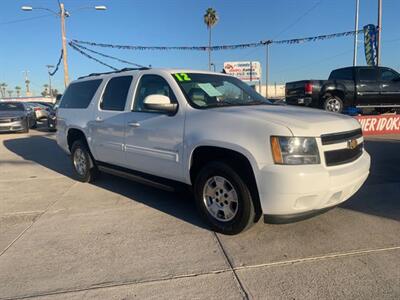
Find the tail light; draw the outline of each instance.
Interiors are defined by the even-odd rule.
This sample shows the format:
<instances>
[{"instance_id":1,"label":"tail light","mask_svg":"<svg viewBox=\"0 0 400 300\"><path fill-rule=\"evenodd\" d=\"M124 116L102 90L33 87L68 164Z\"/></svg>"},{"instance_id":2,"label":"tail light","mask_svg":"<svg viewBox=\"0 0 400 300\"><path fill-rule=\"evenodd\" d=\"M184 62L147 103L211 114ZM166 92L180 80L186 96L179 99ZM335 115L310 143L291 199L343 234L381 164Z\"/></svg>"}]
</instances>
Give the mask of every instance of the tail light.
<instances>
[{"instance_id":1,"label":"tail light","mask_svg":"<svg viewBox=\"0 0 400 300\"><path fill-rule=\"evenodd\" d=\"M305 84L305 94L312 94L312 91L313 87L312 83L309 83L309 82Z\"/></svg>"},{"instance_id":2,"label":"tail light","mask_svg":"<svg viewBox=\"0 0 400 300\"><path fill-rule=\"evenodd\" d=\"M41 108L37 107L34 108L35 113L37 111L41 111Z\"/></svg>"}]
</instances>

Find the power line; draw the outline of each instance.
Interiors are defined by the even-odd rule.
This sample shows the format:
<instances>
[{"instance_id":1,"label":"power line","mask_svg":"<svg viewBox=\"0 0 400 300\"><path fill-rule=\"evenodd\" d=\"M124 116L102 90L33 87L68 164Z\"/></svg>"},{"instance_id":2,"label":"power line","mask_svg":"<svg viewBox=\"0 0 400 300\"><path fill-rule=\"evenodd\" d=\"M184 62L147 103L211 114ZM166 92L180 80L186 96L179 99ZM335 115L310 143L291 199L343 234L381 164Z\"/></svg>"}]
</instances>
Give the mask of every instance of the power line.
<instances>
[{"instance_id":1,"label":"power line","mask_svg":"<svg viewBox=\"0 0 400 300\"><path fill-rule=\"evenodd\" d=\"M309 9L302 15L300 16L293 22L286 27L276 35L272 38L274 39L276 38L285 32L290 29L297 24L305 17L309 14L317 7L321 4L323 0L320 0Z\"/></svg>"},{"instance_id":2,"label":"power line","mask_svg":"<svg viewBox=\"0 0 400 300\"><path fill-rule=\"evenodd\" d=\"M0 25L5 25L17 23L33 20L38 19L45 18L53 15L51 14L44 14L46 15L37 16L21 19L14 20L2 22L0 22Z\"/></svg>"}]
</instances>

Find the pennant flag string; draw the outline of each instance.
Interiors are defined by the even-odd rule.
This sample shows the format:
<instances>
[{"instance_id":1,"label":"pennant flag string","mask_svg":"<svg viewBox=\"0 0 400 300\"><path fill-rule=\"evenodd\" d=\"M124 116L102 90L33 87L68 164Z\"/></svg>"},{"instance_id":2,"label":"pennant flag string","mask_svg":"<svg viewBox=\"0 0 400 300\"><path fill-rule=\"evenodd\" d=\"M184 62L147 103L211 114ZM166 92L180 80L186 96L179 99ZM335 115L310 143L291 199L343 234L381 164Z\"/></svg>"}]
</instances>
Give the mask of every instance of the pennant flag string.
<instances>
[{"instance_id":1,"label":"pennant flag string","mask_svg":"<svg viewBox=\"0 0 400 300\"><path fill-rule=\"evenodd\" d=\"M115 71L119 70L118 69L105 63L94 57L85 52L77 47L71 42L69 42L69 46L76 51L90 59L91 59L103 65L108 67L109 68L113 69Z\"/></svg>"},{"instance_id":2,"label":"pennant flag string","mask_svg":"<svg viewBox=\"0 0 400 300\"><path fill-rule=\"evenodd\" d=\"M59 59L53 72L48 71L50 72L47 73L51 76L54 76L58 70L62 60L63 56L63 51L61 48L61 53Z\"/></svg>"},{"instance_id":3,"label":"pennant flag string","mask_svg":"<svg viewBox=\"0 0 400 300\"><path fill-rule=\"evenodd\" d=\"M70 44L72 43L75 46L81 49L81 50L85 50L103 57L115 60L120 62L123 63L135 66L141 68L145 66L138 64L125 60L115 57L99 52L88 48L81 45L75 43L71 41Z\"/></svg>"},{"instance_id":4,"label":"pennant flag string","mask_svg":"<svg viewBox=\"0 0 400 300\"><path fill-rule=\"evenodd\" d=\"M299 44L307 42L313 42L323 40L331 39L341 37L352 36L356 34L364 31L363 28L362 30L352 31L337 33L326 35L322 35L311 37L272 41L274 40L268 40L257 42L242 44L220 45L208 47L209 46L150 46L128 45L119 45L77 40L73 39L71 42L75 44L75 46L82 45L86 45L100 47L120 49L131 50L178 50L201 51L207 51L209 48L213 51L228 50L244 49L249 48L262 47L268 44Z\"/></svg>"}]
</instances>

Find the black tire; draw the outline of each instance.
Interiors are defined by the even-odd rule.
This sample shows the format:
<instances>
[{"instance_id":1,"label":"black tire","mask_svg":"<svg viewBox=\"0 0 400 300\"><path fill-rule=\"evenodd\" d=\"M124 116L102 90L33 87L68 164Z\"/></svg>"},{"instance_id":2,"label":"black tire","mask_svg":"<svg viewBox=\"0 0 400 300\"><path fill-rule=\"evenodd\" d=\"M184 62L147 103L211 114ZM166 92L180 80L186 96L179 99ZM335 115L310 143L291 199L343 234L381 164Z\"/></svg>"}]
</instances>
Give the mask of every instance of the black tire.
<instances>
[{"instance_id":1,"label":"black tire","mask_svg":"<svg viewBox=\"0 0 400 300\"><path fill-rule=\"evenodd\" d=\"M36 119L30 128L35 129L37 128L37 122Z\"/></svg>"},{"instance_id":2,"label":"black tire","mask_svg":"<svg viewBox=\"0 0 400 300\"><path fill-rule=\"evenodd\" d=\"M71 148L71 160L74 173L74 177L79 181L84 182L93 182L96 178L98 174L98 170L87 146L85 142L81 140L76 140L73 144ZM82 162L82 166L85 165L85 167L83 170L78 167ZM81 160L78 163L78 155ZM78 151L82 151L78 153Z\"/></svg>"},{"instance_id":3,"label":"black tire","mask_svg":"<svg viewBox=\"0 0 400 300\"><path fill-rule=\"evenodd\" d=\"M197 207L201 215L207 222L214 231L229 235L237 234L248 229L254 224L255 216L255 211L251 194L247 185L238 173L226 164L221 162L210 162L202 168L195 179L194 188L194 194ZM222 212L220 217L224 217L225 213L220 210L218 211L217 216L213 216L207 207L206 201L210 201L216 205L217 205L217 199L212 200L208 196L208 200L204 200L206 197L204 193L205 187L215 176L226 179L227 180L226 184L232 186L237 197L237 207L235 204L236 213L231 220L218 220L218 214ZM221 195L222 202L220 198L218 205L225 205L220 203L222 203L227 194Z\"/></svg>"},{"instance_id":4,"label":"black tire","mask_svg":"<svg viewBox=\"0 0 400 300\"><path fill-rule=\"evenodd\" d=\"M344 108L343 101L340 97L328 94L324 98L323 109L326 111L338 113L342 113Z\"/></svg>"},{"instance_id":5,"label":"black tire","mask_svg":"<svg viewBox=\"0 0 400 300\"><path fill-rule=\"evenodd\" d=\"M21 133L29 133L29 122L30 121L26 120L24 127L21 131Z\"/></svg>"}]
</instances>

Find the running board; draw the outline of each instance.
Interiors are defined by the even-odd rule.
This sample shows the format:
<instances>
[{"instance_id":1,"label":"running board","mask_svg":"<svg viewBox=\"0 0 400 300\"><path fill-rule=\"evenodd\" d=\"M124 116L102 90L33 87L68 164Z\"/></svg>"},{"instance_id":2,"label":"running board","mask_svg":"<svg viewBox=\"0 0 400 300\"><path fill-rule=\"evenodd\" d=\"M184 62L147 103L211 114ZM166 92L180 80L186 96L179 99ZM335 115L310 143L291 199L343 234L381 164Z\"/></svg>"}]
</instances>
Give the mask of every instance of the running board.
<instances>
[{"instance_id":1,"label":"running board","mask_svg":"<svg viewBox=\"0 0 400 300\"><path fill-rule=\"evenodd\" d=\"M102 165L99 165L98 168L101 171L106 173L124 178L131 180L150 186L163 190L171 192L175 191L176 190L172 187L155 181L144 177L144 176L134 174L128 171L125 171L106 166Z\"/></svg>"},{"instance_id":2,"label":"running board","mask_svg":"<svg viewBox=\"0 0 400 300\"><path fill-rule=\"evenodd\" d=\"M396 108L400 107L400 105L358 105L355 107L360 108L381 108L379 107L388 108Z\"/></svg>"}]
</instances>

